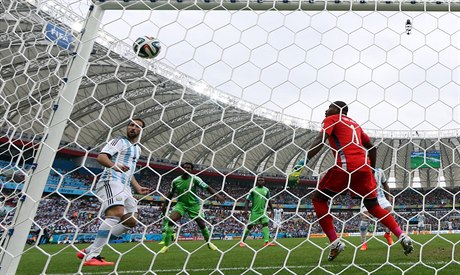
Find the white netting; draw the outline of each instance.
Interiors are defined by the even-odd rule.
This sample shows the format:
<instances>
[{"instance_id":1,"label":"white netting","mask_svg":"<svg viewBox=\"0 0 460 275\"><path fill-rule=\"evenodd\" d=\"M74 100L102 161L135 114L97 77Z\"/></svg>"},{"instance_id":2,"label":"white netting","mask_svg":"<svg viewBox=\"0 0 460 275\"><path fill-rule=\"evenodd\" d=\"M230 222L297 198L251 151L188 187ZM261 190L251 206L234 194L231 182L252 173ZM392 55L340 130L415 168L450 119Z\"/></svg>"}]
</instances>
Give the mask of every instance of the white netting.
<instances>
[{"instance_id":1,"label":"white netting","mask_svg":"<svg viewBox=\"0 0 460 275\"><path fill-rule=\"evenodd\" d=\"M460 86L459 24L458 1L443 2L291 1L107 1L93 9L91 1L8 1L0 3L0 156L2 255L2 274L21 259L17 274L94 272L73 256L94 239L103 218L95 189L102 168L95 158L108 140L125 133L129 118L142 117L146 123L140 141L142 152L136 176L141 184L152 188L151 194L135 196L139 201L139 224L121 237L110 242L102 254L116 263L115 267L104 267L101 272L138 273L212 273L322 273L356 272L382 274L408 272L454 273L458 268L458 234L460 216L458 212L460 165L458 130L459 126ZM350 116L358 121L378 146L377 166L383 168L389 180L396 219L402 228L414 234L415 253L406 258L398 244L388 247L382 236L383 228L377 222L366 253L359 250L359 201L344 197L334 197L331 211L337 231L344 234L348 249L332 263L326 261L328 250L312 206L311 197L319 178L335 162L328 145L310 161L299 186L290 189L286 184L286 174L306 150L319 129L327 106L334 100L343 100L350 104ZM159 208L169 190L172 180L183 172L176 167L185 160L195 164L195 172L226 199L223 205L206 192L199 193L206 217L205 221L219 249L216 253L207 248L194 221L182 218L177 239L166 254L158 254L163 224ZM246 248L237 246L249 218L244 213L244 201L258 174L264 176L274 205L284 209L281 226L269 228L277 246L262 249L262 228L254 227ZM156 36L162 42L162 52L153 61L137 58L130 47L136 38L145 35ZM417 213L424 210L426 218L423 234L417 234ZM95 35L85 36L96 26Z\"/></svg>"}]
</instances>

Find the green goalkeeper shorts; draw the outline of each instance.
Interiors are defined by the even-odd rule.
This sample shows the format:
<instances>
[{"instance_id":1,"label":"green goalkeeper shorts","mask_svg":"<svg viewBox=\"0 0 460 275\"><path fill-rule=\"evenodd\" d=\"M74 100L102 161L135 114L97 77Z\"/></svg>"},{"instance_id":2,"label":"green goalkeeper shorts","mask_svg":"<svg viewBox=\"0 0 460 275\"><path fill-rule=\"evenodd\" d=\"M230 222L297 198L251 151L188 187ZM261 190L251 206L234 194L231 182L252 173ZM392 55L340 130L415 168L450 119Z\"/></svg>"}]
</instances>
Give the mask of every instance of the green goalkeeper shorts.
<instances>
[{"instance_id":1,"label":"green goalkeeper shorts","mask_svg":"<svg viewBox=\"0 0 460 275\"><path fill-rule=\"evenodd\" d=\"M183 215L188 214L189 218L192 219L196 218L197 217L204 218L204 216L201 210L201 205L199 204L188 206L187 206L180 202L179 202L174 206L173 211L178 212L181 216L185 216Z\"/></svg>"},{"instance_id":2,"label":"green goalkeeper shorts","mask_svg":"<svg viewBox=\"0 0 460 275\"><path fill-rule=\"evenodd\" d=\"M269 223L269 219L267 215L264 213L255 213L251 212L250 217L250 225L264 224L268 224Z\"/></svg>"}]
</instances>

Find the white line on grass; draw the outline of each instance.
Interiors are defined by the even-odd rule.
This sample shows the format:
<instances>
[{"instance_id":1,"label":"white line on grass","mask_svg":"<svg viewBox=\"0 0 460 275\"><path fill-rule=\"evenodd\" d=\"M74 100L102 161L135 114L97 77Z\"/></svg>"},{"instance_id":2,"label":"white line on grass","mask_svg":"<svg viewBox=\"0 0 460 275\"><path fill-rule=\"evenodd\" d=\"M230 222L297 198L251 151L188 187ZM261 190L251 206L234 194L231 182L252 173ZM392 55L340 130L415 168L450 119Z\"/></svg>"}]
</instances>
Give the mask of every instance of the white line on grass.
<instances>
[{"instance_id":1,"label":"white line on grass","mask_svg":"<svg viewBox=\"0 0 460 275\"><path fill-rule=\"evenodd\" d=\"M247 270L249 267L223 267L218 270L224 271ZM217 270L214 268L198 268L196 269L186 269L187 272L204 272ZM259 270L263 270L278 269L283 268L280 266L257 266L252 269ZM126 274L147 273L147 270L142 271L138 270L132 270L130 271L116 271L116 273L121 274ZM286 268L293 269L314 268L318 265L305 265L303 266L286 266ZM183 269L156 269L152 272L179 272L183 271ZM326 264L319 266L327 268L332 267L346 267L350 264ZM361 267L370 266L379 266L383 264L377 263L365 263L357 265ZM413 265L418 263L416 262L401 262L397 263L392 263L397 266L402 265ZM85 275L92 275L107 274L107 270L106 272L84 272ZM439 261L437 262L422 262L425 264L430 265L434 265L445 264L446 262ZM54 273L48 275L70 275L77 274L79 273Z\"/></svg>"}]
</instances>

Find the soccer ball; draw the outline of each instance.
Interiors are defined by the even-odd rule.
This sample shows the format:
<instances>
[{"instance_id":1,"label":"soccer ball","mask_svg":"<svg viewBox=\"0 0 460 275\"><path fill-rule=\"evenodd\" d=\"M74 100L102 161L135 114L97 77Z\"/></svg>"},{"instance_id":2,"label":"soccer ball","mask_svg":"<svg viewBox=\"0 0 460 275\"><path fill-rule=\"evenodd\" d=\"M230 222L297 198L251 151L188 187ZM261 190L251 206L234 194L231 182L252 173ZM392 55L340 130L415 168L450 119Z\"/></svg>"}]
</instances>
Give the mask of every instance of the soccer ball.
<instances>
[{"instance_id":1,"label":"soccer ball","mask_svg":"<svg viewBox=\"0 0 460 275\"><path fill-rule=\"evenodd\" d=\"M140 57L145 58L155 58L159 53L161 49L160 41L157 39L153 37L146 36L142 36L142 37L137 38L133 44L133 49L136 54Z\"/></svg>"}]
</instances>

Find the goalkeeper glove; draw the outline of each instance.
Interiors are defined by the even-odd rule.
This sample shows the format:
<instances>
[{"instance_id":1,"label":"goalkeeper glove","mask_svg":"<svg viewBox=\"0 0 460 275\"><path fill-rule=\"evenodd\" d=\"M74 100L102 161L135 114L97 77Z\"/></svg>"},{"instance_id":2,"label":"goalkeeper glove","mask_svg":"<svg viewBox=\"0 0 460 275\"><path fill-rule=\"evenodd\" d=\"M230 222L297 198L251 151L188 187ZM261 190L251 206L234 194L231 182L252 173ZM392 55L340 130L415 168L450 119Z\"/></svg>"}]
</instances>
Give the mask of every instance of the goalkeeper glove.
<instances>
[{"instance_id":1,"label":"goalkeeper glove","mask_svg":"<svg viewBox=\"0 0 460 275\"><path fill-rule=\"evenodd\" d=\"M294 186L298 184L300 180L300 177L304 169L304 166L305 164L308 160L301 159L292 169L290 175L289 173L288 181L288 185L290 186Z\"/></svg>"}]
</instances>

